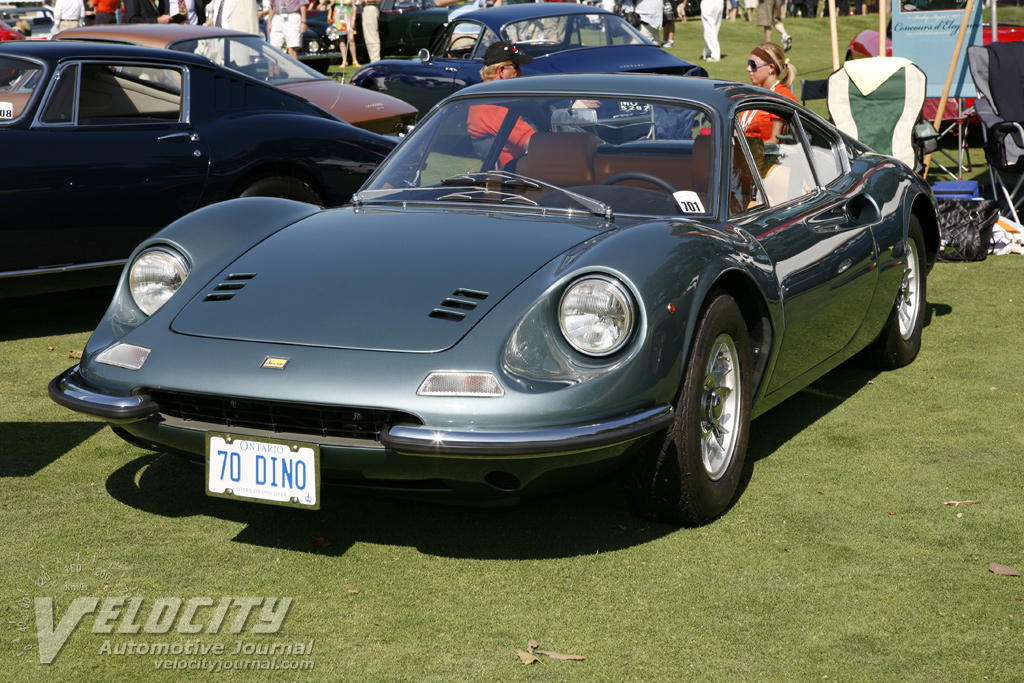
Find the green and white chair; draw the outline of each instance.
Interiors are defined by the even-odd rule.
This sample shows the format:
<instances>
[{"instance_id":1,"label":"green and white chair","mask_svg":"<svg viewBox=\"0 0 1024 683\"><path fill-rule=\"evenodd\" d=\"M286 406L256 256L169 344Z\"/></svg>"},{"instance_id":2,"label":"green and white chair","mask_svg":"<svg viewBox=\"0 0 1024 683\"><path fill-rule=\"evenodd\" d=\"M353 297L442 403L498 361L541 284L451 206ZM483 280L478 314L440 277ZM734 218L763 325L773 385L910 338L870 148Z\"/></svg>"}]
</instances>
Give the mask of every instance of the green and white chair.
<instances>
[{"instance_id":1,"label":"green and white chair","mask_svg":"<svg viewBox=\"0 0 1024 683\"><path fill-rule=\"evenodd\" d=\"M878 57L846 61L845 65L829 77L827 105L831 117L838 128L867 145L877 152L895 157L916 170L920 169L919 154L914 142L914 127L920 117L925 100L927 80L923 71L907 59L892 57Z\"/></svg>"}]
</instances>

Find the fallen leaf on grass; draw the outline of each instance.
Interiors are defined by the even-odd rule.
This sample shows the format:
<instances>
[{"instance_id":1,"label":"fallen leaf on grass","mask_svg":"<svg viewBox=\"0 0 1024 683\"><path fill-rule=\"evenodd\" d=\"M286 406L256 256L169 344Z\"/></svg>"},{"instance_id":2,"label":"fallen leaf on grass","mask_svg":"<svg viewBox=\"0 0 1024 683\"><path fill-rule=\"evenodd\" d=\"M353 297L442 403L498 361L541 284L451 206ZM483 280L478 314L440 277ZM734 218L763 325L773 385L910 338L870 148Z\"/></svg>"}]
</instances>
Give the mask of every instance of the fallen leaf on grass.
<instances>
[{"instance_id":1,"label":"fallen leaf on grass","mask_svg":"<svg viewBox=\"0 0 1024 683\"><path fill-rule=\"evenodd\" d=\"M535 663L540 661L537 657L530 653L517 648L517 654L522 664L526 665Z\"/></svg>"},{"instance_id":2,"label":"fallen leaf on grass","mask_svg":"<svg viewBox=\"0 0 1024 683\"><path fill-rule=\"evenodd\" d=\"M314 545L322 547L328 547L333 545L333 541L323 537L315 536L313 540Z\"/></svg>"},{"instance_id":3,"label":"fallen leaf on grass","mask_svg":"<svg viewBox=\"0 0 1024 683\"><path fill-rule=\"evenodd\" d=\"M353 594L358 594L359 592L359 590L355 589L348 589L348 593Z\"/></svg>"},{"instance_id":4,"label":"fallen leaf on grass","mask_svg":"<svg viewBox=\"0 0 1024 683\"><path fill-rule=\"evenodd\" d=\"M530 639L527 644L527 648L528 652L533 653L539 646L538 641L534 639Z\"/></svg>"},{"instance_id":5,"label":"fallen leaf on grass","mask_svg":"<svg viewBox=\"0 0 1024 683\"><path fill-rule=\"evenodd\" d=\"M981 502L977 500L966 500L964 501L946 501L942 504L947 505L955 506L964 505L977 504Z\"/></svg>"},{"instance_id":6,"label":"fallen leaf on grass","mask_svg":"<svg viewBox=\"0 0 1024 683\"><path fill-rule=\"evenodd\" d=\"M545 655L553 659L577 661L583 661L585 657L577 655L557 653L549 651L537 650L538 653Z\"/></svg>"},{"instance_id":7,"label":"fallen leaf on grass","mask_svg":"<svg viewBox=\"0 0 1024 683\"><path fill-rule=\"evenodd\" d=\"M1011 567L994 562L989 564L989 571L995 574L1005 576L1020 577L1021 573Z\"/></svg>"},{"instance_id":8,"label":"fallen leaf on grass","mask_svg":"<svg viewBox=\"0 0 1024 683\"><path fill-rule=\"evenodd\" d=\"M51 346L49 346L46 348L50 351L53 351L55 347Z\"/></svg>"},{"instance_id":9,"label":"fallen leaf on grass","mask_svg":"<svg viewBox=\"0 0 1024 683\"><path fill-rule=\"evenodd\" d=\"M68 353L68 358L81 359L83 354L83 350L74 350Z\"/></svg>"}]
</instances>

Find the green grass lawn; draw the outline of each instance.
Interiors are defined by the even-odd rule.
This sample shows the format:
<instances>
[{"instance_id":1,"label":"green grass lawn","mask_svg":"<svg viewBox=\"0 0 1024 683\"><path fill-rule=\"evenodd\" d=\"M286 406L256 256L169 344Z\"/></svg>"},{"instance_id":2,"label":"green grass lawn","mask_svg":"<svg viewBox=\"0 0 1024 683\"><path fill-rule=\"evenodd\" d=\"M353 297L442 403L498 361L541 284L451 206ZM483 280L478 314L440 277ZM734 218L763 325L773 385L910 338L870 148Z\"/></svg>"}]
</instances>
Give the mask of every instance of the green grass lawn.
<instances>
[{"instance_id":1,"label":"green grass lawn","mask_svg":"<svg viewBox=\"0 0 1024 683\"><path fill-rule=\"evenodd\" d=\"M166 657L106 652L129 643L220 643L224 648L314 641L313 655L277 658L316 666L310 671L225 671L225 680L638 680L1023 681L1024 590L1019 579L989 572L992 561L1024 570L1021 530L1024 438L1019 353L1024 287L1021 257L1003 256L972 264L937 264L929 280L929 317L920 358L903 370L881 374L844 365L753 423L745 482L732 510L703 529L680 529L635 518L614 478L580 491L495 510L464 509L330 494L318 513L206 498L201 471L174 456L135 450L102 425L50 403L45 384L69 364L103 310L102 300L80 300L5 313L0 352L0 507L3 520L0 591L5 681L183 680L184 672L155 669ZM142 596L141 626L158 598L290 597L294 600L280 633L254 634L255 612L240 633L178 633L122 635L117 617L111 634L96 633L96 616L86 615L51 666L38 664L34 597L53 597L58 625L75 597ZM587 658L522 665L516 654L532 638L544 649ZM210 626L212 606L190 623ZM945 501L981 501L954 507Z\"/></svg>"},{"instance_id":2,"label":"green grass lawn","mask_svg":"<svg viewBox=\"0 0 1024 683\"><path fill-rule=\"evenodd\" d=\"M1020 352L1024 315L1024 259L1003 255L978 264L937 264L928 281L929 315L920 357L906 369L880 374L853 366L842 366L753 423L744 483L732 509L703 529L681 529L636 518L614 478L582 490L499 509L466 509L327 494L317 513L205 497L202 471L171 455L142 451L123 442L102 424L57 406L45 395L48 381L71 364L107 305L105 299L71 295L61 302L0 310L0 657L3 681L192 680L199 671L156 669L157 664L270 662L303 670L222 670L219 680L358 681L572 680L577 681L1023 681L1024 589L1020 579L990 572L993 561L1024 571L1021 512L1024 501L1024 428ZM201 607L192 620L154 610L160 598L227 600L248 597L293 599L281 630L261 635L259 608L232 634L240 607L231 607L220 631L212 632L216 607ZM804 74L822 78L830 70L827 22L791 18L792 58ZM742 21L722 26L725 58L711 73L737 79L761 30ZM54 627L67 641L50 666L39 663L35 598L53 598ZM142 598L137 616L87 614L77 626L63 618L76 598ZM701 51L699 20L677 26L677 54L695 60ZM585 661L541 660L524 666L517 655L534 638L543 650L583 656ZM223 656L142 653L140 647L225 647ZM877 18L842 19L840 45ZM238 642L245 649L277 647L277 655L230 655ZM311 641L312 653L284 655L279 648Z\"/></svg>"}]
</instances>

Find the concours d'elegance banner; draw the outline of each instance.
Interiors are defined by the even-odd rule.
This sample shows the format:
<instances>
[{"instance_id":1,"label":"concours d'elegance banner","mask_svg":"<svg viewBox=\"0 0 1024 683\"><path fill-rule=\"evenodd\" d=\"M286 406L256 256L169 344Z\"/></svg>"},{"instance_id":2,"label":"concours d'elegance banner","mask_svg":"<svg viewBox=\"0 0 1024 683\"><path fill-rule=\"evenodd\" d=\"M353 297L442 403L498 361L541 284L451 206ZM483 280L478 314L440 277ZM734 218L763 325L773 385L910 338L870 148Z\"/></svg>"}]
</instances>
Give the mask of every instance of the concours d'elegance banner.
<instances>
[{"instance_id":1,"label":"concours d'elegance banner","mask_svg":"<svg viewBox=\"0 0 1024 683\"><path fill-rule=\"evenodd\" d=\"M968 45L982 45L982 0L975 0L970 18L965 17L966 0L906 0L901 3L895 1L892 19L892 55L909 59L925 72L927 79L926 97L941 98L961 24L965 21L969 21L948 96L950 98L971 98L977 95L967 64L966 51Z\"/></svg>"}]
</instances>

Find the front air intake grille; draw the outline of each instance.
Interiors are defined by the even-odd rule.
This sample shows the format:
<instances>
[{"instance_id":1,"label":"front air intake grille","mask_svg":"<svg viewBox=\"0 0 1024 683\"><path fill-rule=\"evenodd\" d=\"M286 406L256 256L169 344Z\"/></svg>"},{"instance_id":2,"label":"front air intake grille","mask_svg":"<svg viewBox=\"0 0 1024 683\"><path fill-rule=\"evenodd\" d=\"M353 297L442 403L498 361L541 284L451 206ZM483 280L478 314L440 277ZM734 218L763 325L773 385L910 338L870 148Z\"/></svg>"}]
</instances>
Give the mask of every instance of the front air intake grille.
<instances>
[{"instance_id":1,"label":"front air intake grille","mask_svg":"<svg viewBox=\"0 0 1024 683\"><path fill-rule=\"evenodd\" d=\"M410 414L379 409L276 402L179 392L153 390L146 392L159 406L161 415L186 421L195 421L232 428L254 429L276 434L283 433L312 435L324 438L342 438L379 442L382 430L396 424L421 425L422 421Z\"/></svg>"},{"instance_id":2,"label":"front air intake grille","mask_svg":"<svg viewBox=\"0 0 1024 683\"><path fill-rule=\"evenodd\" d=\"M455 322L459 322L466 318L467 313L476 309L479 301L488 299L489 293L470 289L459 288L451 296L444 299L438 308L433 309L427 316L430 317Z\"/></svg>"},{"instance_id":3,"label":"front air intake grille","mask_svg":"<svg viewBox=\"0 0 1024 683\"><path fill-rule=\"evenodd\" d=\"M248 281L256 277L256 273L239 273L228 275L225 281L217 284L212 292L208 293L202 301L227 301L232 299L238 291L245 287Z\"/></svg>"}]
</instances>

